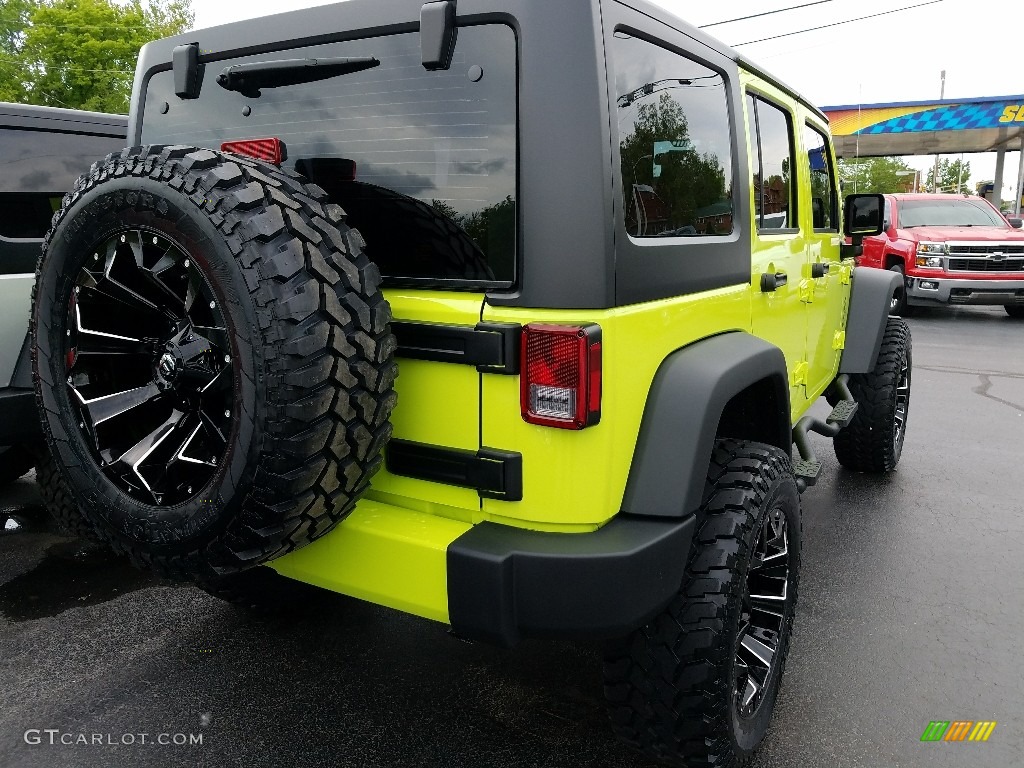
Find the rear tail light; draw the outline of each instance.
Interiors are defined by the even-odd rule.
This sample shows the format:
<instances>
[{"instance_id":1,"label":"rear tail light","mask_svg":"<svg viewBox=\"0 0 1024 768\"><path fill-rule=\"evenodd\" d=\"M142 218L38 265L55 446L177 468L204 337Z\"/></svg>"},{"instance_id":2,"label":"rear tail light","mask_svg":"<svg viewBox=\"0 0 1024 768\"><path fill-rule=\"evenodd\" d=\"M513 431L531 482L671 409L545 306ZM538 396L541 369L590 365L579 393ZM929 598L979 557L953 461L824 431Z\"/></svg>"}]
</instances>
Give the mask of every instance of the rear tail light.
<instances>
[{"instance_id":1,"label":"rear tail light","mask_svg":"<svg viewBox=\"0 0 1024 768\"><path fill-rule=\"evenodd\" d=\"M568 429L581 429L598 423L600 419L602 378L601 328L595 325L580 327L540 324L530 324L524 327L522 337L521 409L523 417L528 423Z\"/></svg>"},{"instance_id":2,"label":"rear tail light","mask_svg":"<svg viewBox=\"0 0 1024 768\"><path fill-rule=\"evenodd\" d=\"M252 157L267 162L279 165L287 158L285 143L278 138L264 138L258 139L240 140L225 142L221 145L221 151Z\"/></svg>"}]
</instances>

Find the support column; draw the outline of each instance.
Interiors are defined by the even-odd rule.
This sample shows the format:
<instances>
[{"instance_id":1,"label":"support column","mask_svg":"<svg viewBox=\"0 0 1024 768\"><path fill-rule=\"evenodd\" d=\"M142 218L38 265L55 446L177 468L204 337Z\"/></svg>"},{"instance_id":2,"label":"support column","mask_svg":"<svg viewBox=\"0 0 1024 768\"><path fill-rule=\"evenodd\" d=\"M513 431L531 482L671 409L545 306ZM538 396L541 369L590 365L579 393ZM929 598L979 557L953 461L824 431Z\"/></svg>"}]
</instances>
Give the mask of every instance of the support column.
<instances>
[{"instance_id":1,"label":"support column","mask_svg":"<svg viewBox=\"0 0 1024 768\"><path fill-rule=\"evenodd\" d=\"M1020 142L1019 165L1016 192L1016 198L1014 207L1015 217L1021 217L1021 199L1024 194L1024 131L1022 131L1020 137Z\"/></svg>"},{"instance_id":2,"label":"support column","mask_svg":"<svg viewBox=\"0 0 1024 768\"><path fill-rule=\"evenodd\" d=\"M1006 147L1004 142L997 148L997 154L995 171L994 188L992 193L993 199L989 199L998 210L1000 208L1001 200L1001 193L1003 184L1004 166Z\"/></svg>"}]
</instances>

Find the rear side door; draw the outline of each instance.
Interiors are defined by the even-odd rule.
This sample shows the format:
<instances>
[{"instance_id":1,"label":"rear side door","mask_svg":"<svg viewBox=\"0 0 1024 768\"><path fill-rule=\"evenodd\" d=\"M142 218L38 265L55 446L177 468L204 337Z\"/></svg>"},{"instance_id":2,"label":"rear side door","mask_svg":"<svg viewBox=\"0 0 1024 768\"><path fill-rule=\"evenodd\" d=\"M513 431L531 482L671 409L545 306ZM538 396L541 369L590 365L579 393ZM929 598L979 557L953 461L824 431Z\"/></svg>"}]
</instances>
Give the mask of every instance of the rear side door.
<instances>
[{"instance_id":1,"label":"rear side door","mask_svg":"<svg viewBox=\"0 0 1024 768\"><path fill-rule=\"evenodd\" d=\"M508 336L503 329L479 327L485 291L510 289L516 282L517 76L516 36L510 26L494 23L460 28L450 68L431 72L423 65L419 32L414 31L278 50L231 51L230 57L210 56L198 99L176 99L171 71L153 75L146 94L142 143L186 143L219 149L223 142L270 137L282 139L288 151L282 166L295 170L323 188L365 240L365 251L381 270L383 291L391 306L398 345L397 405L392 416L394 435L386 450L386 468L376 475L368 495L401 506L467 520L479 514L480 384L481 371L503 365ZM337 59L377 60L380 64L339 77L266 89L257 100L219 88L215 77L227 66L293 59Z\"/></svg>"},{"instance_id":2,"label":"rear side door","mask_svg":"<svg viewBox=\"0 0 1024 768\"><path fill-rule=\"evenodd\" d=\"M807 270L805 276L804 296L808 317L808 398L813 399L829 385L838 368L839 357L845 342L844 323L847 312L851 271L841 260L838 200L834 153L827 130L808 115L801 128L803 146L799 157L802 173L808 181L799 185L806 199L801 202L807 239Z\"/></svg>"},{"instance_id":3,"label":"rear side door","mask_svg":"<svg viewBox=\"0 0 1024 768\"><path fill-rule=\"evenodd\" d=\"M753 225L752 230L752 331L777 346L784 352L789 375L791 407L794 414L800 412L806 399L805 386L807 374L806 349L807 314L800 294L808 240L801 226L798 206L795 125L795 115L784 105L786 101L767 84L747 82L745 105L751 163Z\"/></svg>"}]
</instances>

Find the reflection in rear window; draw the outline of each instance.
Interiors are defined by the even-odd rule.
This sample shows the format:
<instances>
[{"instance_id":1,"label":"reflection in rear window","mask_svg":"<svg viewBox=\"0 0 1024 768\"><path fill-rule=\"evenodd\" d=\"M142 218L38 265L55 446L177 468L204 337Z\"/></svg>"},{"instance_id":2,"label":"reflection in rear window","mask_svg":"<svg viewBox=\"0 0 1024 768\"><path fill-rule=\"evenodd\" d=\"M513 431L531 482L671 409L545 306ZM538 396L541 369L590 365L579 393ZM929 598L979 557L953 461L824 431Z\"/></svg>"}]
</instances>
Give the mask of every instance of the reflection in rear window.
<instances>
[{"instance_id":1,"label":"reflection in rear window","mask_svg":"<svg viewBox=\"0 0 1024 768\"><path fill-rule=\"evenodd\" d=\"M516 49L513 30L500 24L461 28L450 71L426 72L421 63L419 34L412 33L315 46L208 64L200 99L186 102L173 97L172 72L155 74L150 84L143 128L143 143L184 143L217 148L226 140L275 136L285 141L288 156L284 166L296 168L325 189L349 214L349 222L365 236L369 256L376 261L389 284L447 284L496 287L511 286L515 279L516 188ZM379 67L323 81L264 90L255 100L220 88L215 81L221 70L231 64L283 59L373 56L382 62ZM172 105L166 116L159 112L163 101ZM251 107L251 116L243 117L243 106Z\"/></svg>"}]
</instances>

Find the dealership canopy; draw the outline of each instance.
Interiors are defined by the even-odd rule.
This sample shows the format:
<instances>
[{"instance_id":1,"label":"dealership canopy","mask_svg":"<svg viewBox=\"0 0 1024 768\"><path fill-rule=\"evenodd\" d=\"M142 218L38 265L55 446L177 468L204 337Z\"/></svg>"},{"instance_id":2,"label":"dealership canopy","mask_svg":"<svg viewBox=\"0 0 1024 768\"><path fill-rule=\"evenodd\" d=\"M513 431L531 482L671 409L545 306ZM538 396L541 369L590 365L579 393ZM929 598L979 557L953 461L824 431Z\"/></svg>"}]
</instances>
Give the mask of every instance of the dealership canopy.
<instances>
[{"instance_id":1,"label":"dealership canopy","mask_svg":"<svg viewBox=\"0 0 1024 768\"><path fill-rule=\"evenodd\" d=\"M1006 151L1024 150L1024 95L999 97L835 106L822 108L829 119L837 155L845 158L883 156L974 153L992 151L997 152L994 190L1002 190L1004 159ZM1017 210L1019 214L1022 189L1024 185L1024 151L1021 151L1017 178Z\"/></svg>"},{"instance_id":2,"label":"dealership canopy","mask_svg":"<svg viewBox=\"0 0 1024 768\"><path fill-rule=\"evenodd\" d=\"M834 106L822 108L829 120L837 154L842 157L970 153L1020 149L1024 135L1024 95L970 99Z\"/></svg>"}]
</instances>

